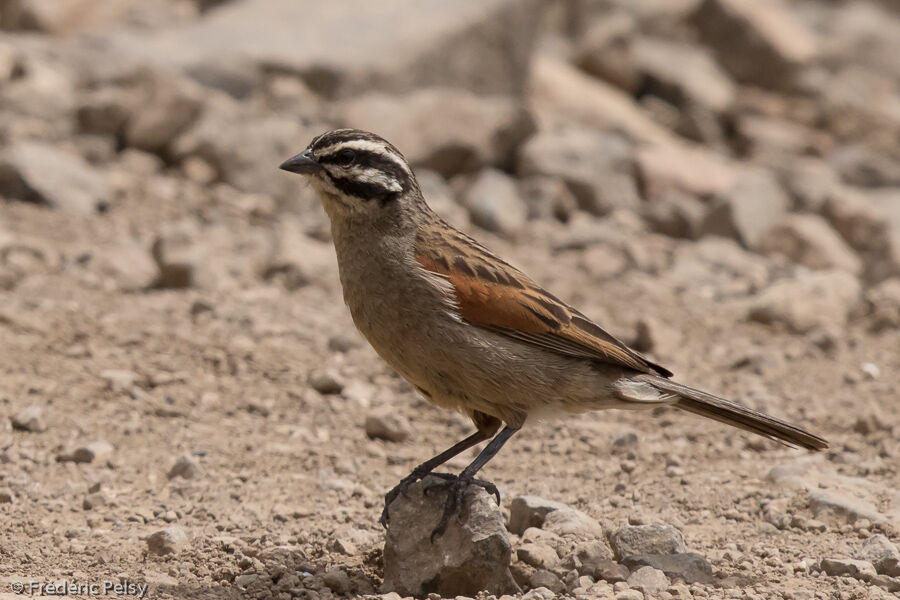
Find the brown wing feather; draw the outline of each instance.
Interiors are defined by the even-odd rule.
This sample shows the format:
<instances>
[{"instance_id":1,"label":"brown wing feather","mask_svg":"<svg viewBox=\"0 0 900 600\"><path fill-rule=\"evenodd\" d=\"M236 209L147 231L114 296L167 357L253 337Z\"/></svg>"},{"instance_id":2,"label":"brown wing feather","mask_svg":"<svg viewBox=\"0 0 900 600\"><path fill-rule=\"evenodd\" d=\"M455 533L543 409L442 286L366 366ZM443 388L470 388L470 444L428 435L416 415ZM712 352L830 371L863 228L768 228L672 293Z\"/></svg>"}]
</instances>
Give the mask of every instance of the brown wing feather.
<instances>
[{"instance_id":1,"label":"brown wing feather","mask_svg":"<svg viewBox=\"0 0 900 600\"><path fill-rule=\"evenodd\" d=\"M461 317L470 323L561 354L595 359L640 371L670 377L672 373L646 359L584 316L543 289L525 275L492 254L473 240L456 231L443 235L434 230L419 237L417 260L424 269L445 276L454 289Z\"/></svg>"}]
</instances>

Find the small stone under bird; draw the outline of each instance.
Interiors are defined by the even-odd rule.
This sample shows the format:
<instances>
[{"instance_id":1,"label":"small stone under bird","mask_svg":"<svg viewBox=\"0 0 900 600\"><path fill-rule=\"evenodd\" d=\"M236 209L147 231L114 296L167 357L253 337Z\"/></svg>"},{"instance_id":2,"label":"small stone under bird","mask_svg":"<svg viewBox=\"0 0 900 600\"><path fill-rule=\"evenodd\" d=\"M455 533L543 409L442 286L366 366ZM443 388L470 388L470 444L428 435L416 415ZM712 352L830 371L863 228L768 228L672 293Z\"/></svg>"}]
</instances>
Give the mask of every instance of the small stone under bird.
<instances>
[{"instance_id":1,"label":"small stone under bird","mask_svg":"<svg viewBox=\"0 0 900 600\"><path fill-rule=\"evenodd\" d=\"M736 403L673 381L671 372L638 353L439 216L426 204L412 169L399 150L376 134L354 129L337 129L315 137L305 150L281 164L279 168L305 176L317 193L330 220L344 298L355 324L378 354L432 404L465 413L474 423L474 433L418 466L386 495L382 523L386 524L388 504L410 485L465 450L490 439L479 455L457 475L440 474L450 489L442 518L433 535L441 535L451 517L458 514L466 487L476 484L497 495L494 484L474 478L480 470L533 416L555 411L575 413L612 408L633 409L673 406L793 446L820 451L828 446L824 439L804 429Z\"/></svg>"}]
</instances>

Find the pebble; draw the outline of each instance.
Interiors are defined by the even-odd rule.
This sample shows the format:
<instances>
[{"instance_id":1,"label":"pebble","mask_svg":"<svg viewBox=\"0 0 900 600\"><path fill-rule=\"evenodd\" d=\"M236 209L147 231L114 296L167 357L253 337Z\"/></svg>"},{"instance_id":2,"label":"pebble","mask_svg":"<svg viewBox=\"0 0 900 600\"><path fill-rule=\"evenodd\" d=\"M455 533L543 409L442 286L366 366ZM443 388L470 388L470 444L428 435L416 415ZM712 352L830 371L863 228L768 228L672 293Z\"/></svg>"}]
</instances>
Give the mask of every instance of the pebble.
<instances>
[{"instance_id":1,"label":"pebble","mask_svg":"<svg viewBox=\"0 0 900 600\"><path fill-rule=\"evenodd\" d=\"M831 576L845 576L867 581L875 577L877 573L872 563L860 560L831 558L832 559L823 559L820 564L822 571Z\"/></svg>"},{"instance_id":2,"label":"pebble","mask_svg":"<svg viewBox=\"0 0 900 600\"><path fill-rule=\"evenodd\" d=\"M146 542L150 553L158 555L177 554L180 550L184 548L188 541L187 535L181 527L177 526L170 526L155 532L146 538Z\"/></svg>"},{"instance_id":3,"label":"pebble","mask_svg":"<svg viewBox=\"0 0 900 600\"><path fill-rule=\"evenodd\" d=\"M552 548L543 544L527 543L520 546L517 550L517 556L519 560L537 569L553 569L559 562L559 557L556 551Z\"/></svg>"},{"instance_id":4,"label":"pebble","mask_svg":"<svg viewBox=\"0 0 900 600\"><path fill-rule=\"evenodd\" d=\"M343 390L344 386L343 380L337 372L331 369L316 371L311 374L309 378L309 385L318 392L325 395L338 394Z\"/></svg>"},{"instance_id":5,"label":"pebble","mask_svg":"<svg viewBox=\"0 0 900 600\"><path fill-rule=\"evenodd\" d=\"M0 504L5 504L14 503L15 497L10 489L6 488L2 488L0 491Z\"/></svg>"},{"instance_id":6,"label":"pebble","mask_svg":"<svg viewBox=\"0 0 900 600\"><path fill-rule=\"evenodd\" d=\"M604 539L604 532L602 527L597 521L581 511L569 507L551 512L545 518L542 529L569 540L591 540Z\"/></svg>"},{"instance_id":7,"label":"pebble","mask_svg":"<svg viewBox=\"0 0 900 600\"><path fill-rule=\"evenodd\" d=\"M112 445L105 440L97 440L76 448L71 455L72 460L77 463L88 463L99 462L106 459L112 455L114 449Z\"/></svg>"},{"instance_id":8,"label":"pebble","mask_svg":"<svg viewBox=\"0 0 900 600\"><path fill-rule=\"evenodd\" d=\"M11 418L12 427L17 430L38 433L46 431L47 427L42 417L42 411L41 407L32 405L23 409Z\"/></svg>"},{"instance_id":9,"label":"pebble","mask_svg":"<svg viewBox=\"0 0 900 600\"><path fill-rule=\"evenodd\" d=\"M352 583L348 575L343 569L335 567L327 571L323 577L323 581L328 588L338 594L350 594L352 587Z\"/></svg>"},{"instance_id":10,"label":"pebble","mask_svg":"<svg viewBox=\"0 0 900 600\"><path fill-rule=\"evenodd\" d=\"M610 538L610 543L617 557L622 558L635 555L648 554L675 554L687 552L684 539L680 531L672 525L658 524L650 525L625 525L616 530Z\"/></svg>"},{"instance_id":11,"label":"pebble","mask_svg":"<svg viewBox=\"0 0 900 600\"><path fill-rule=\"evenodd\" d=\"M199 478L203 475L203 469L199 462L194 456L186 454L181 456L170 469L166 477L171 480L180 477L187 480Z\"/></svg>"},{"instance_id":12,"label":"pebble","mask_svg":"<svg viewBox=\"0 0 900 600\"><path fill-rule=\"evenodd\" d=\"M107 495L103 492L94 492L85 496L82 503L82 508L85 510L90 510L107 505L109 502Z\"/></svg>"},{"instance_id":13,"label":"pebble","mask_svg":"<svg viewBox=\"0 0 900 600\"><path fill-rule=\"evenodd\" d=\"M560 578L551 571L544 569L540 569L535 571L529 576L528 580L530 588L545 588L550 590L556 594L560 594L566 592L566 586Z\"/></svg>"},{"instance_id":14,"label":"pebble","mask_svg":"<svg viewBox=\"0 0 900 600\"><path fill-rule=\"evenodd\" d=\"M535 496L523 495L513 498L510 507L510 513L508 525L510 532L521 535L530 527L541 528L548 514L554 511L568 508L565 504Z\"/></svg>"},{"instance_id":15,"label":"pebble","mask_svg":"<svg viewBox=\"0 0 900 600\"><path fill-rule=\"evenodd\" d=\"M411 430L409 423L404 417L393 411L380 411L367 416L365 422L365 432L368 438L373 439L379 439L394 442L402 442L409 438Z\"/></svg>"},{"instance_id":16,"label":"pebble","mask_svg":"<svg viewBox=\"0 0 900 600\"><path fill-rule=\"evenodd\" d=\"M863 560L871 562L878 573L892 577L900 577L900 551L887 537L882 534L875 534L867 538L856 555L857 559Z\"/></svg>"},{"instance_id":17,"label":"pebble","mask_svg":"<svg viewBox=\"0 0 900 600\"><path fill-rule=\"evenodd\" d=\"M644 600L645 596L641 591L631 589L628 589L617 592L615 596L615 600Z\"/></svg>"},{"instance_id":18,"label":"pebble","mask_svg":"<svg viewBox=\"0 0 900 600\"><path fill-rule=\"evenodd\" d=\"M648 566L637 568L628 578L627 582L630 587L634 589L639 590L649 595L655 595L662 591L667 589L670 583L668 579L664 573L658 569Z\"/></svg>"},{"instance_id":19,"label":"pebble","mask_svg":"<svg viewBox=\"0 0 900 600\"><path fill-rule=\"evenodd\" d=\"M623 564L632 570L644 566L651 566L662 571L667 577L684 581L688 583L704 583L708 584L714 581L712 567L705 557L695 553L680 553L676 554L649 554L630 556L623 559Z\"/></svg>"}]
</instances>

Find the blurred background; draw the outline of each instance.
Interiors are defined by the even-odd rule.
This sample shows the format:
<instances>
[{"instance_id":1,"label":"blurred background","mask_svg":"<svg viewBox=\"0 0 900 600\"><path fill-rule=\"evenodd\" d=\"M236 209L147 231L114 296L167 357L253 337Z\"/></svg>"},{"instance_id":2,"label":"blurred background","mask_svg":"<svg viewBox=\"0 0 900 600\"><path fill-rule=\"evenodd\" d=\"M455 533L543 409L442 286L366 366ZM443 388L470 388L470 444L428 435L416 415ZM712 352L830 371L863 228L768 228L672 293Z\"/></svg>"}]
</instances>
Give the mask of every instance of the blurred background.
<instances>
[{"instance_id":1,"label":"blurred background","mask_svg":"<svg viewBox=\"0 0 900 600\"><path fill-rule=\"evenodd\" d=\"M830 452L810 457L680 413L608 413L533 425L533 435L516 438L485 471L505 496L531 492L579 507L611 529L622 520L671 523L723 575L753 575L744 591L757 597L826 598L834 589L863 598L900 590L900 570L840 578L821 571L820 558L858 559L862 543L880 532L896 543L900 506L900 3L894 0L491 0L450 2L438 0L0 0L0 516L5 524L0 558L10 578L125 576L155 585L157 594L316 598L374 593L380 583L380 497L416 464L469 433L466 419L433 409L378 360L352 326L341 299L328 222L311 190L276 165L337 125L368 129L393 142L412 163L429 203L450 222L477 237L615 334L674 370L679 379L805 425L833 442ZM576 594L564 573L534 578L535 566L522 563L517 574L520 585ZM146 535L173 528L170 553L145 541ZM727 597L696 582L668 594Z\"/></svg>"}]
</instances>

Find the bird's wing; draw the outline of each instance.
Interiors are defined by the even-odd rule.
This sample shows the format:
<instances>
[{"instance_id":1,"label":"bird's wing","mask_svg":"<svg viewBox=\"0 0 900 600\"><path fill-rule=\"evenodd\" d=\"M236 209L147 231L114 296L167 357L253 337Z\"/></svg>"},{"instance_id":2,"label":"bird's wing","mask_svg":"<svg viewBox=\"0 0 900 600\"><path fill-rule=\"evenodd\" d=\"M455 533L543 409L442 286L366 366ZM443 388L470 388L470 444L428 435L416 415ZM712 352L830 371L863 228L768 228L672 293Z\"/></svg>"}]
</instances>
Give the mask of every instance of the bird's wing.
<instances>
[{"instance_id":1,"label":"bird's wing","mask_svg":"<svg viewBox=\"0 0 900 600\"><path fill-rule=\"evenodd\" d=\"M509 265L463 233L441 227L421 232L417 241L416 261L425 269L446 279L452 286L460 317L469 323L560 354L597 360L669 378L673 373L651 362L597 325L583 315L542 288L520 271Z\"/></svg>"}]
</instances>

